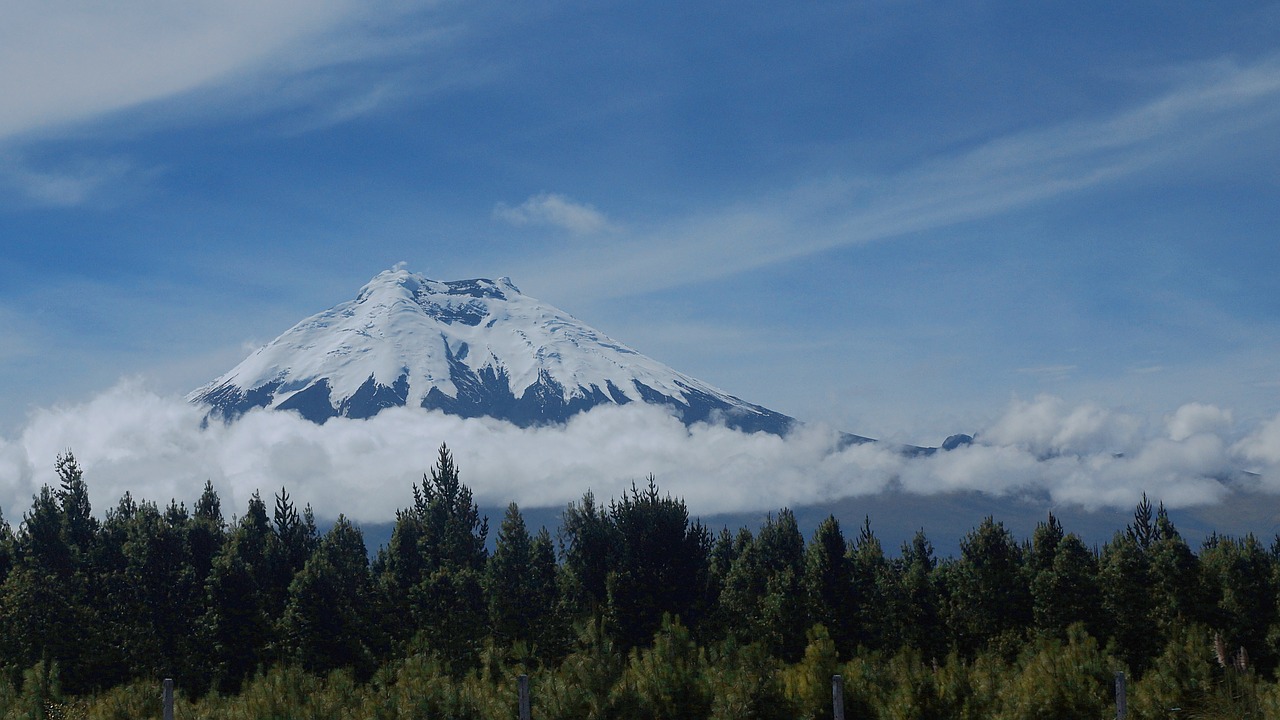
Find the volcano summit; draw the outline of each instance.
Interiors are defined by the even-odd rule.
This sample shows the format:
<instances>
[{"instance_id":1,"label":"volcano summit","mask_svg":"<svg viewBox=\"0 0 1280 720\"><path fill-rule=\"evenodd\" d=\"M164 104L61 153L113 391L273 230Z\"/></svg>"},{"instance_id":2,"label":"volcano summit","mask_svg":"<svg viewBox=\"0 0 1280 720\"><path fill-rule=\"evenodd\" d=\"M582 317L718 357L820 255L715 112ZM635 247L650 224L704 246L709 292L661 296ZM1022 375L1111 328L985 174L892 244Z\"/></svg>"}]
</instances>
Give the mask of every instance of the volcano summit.
<instances>
[{"instance_id":1,"label":"volcano summit","mask_svg":"<svg viewBox=\"0 0 1280 720\"><path fill-rule=\"evenodd\" d=\"M214 413L230 420L254 408L290 409L319 424L333 417L367 418L390 406L416 406L461 416L498 418L523 427L564 422L574 415L598 405L640 402L667 406L683 423L718 422L742 431L784 434L797 422L789 416L744 401L672 369L612 339L558 309L521 293L508 278L437 281L398 268L380 273L361 289L356 298L303 320L219 378L188 395L190 401L210 405Z\"/></svg>"}]
</instances>

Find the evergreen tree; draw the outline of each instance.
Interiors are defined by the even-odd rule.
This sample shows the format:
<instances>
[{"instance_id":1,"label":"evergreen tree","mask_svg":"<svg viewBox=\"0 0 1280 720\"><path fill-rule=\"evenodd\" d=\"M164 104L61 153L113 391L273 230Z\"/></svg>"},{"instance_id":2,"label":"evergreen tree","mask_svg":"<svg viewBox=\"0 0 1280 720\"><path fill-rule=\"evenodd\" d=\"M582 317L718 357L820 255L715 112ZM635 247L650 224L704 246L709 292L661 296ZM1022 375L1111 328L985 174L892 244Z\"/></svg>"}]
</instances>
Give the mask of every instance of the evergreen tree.
<instances>
[{"instance_id":1,"label":"evergreen tree","mask_svg":"<svg viewBox=\"0 0 1280 720\"><path fill-rule=\"evenodd\" d=\"M746 528L741 528L737 534L731 533L726 526L721 530L712 546L709 556L708 577L708 611L698 630L699 636L707 642L723 641L728 635L732 620L721 601L730 571L737 557L741 554L742 548L751 543L752 537L751 532Z\"/></svg>"},{"instance_id":2,"label":"evergreen tree","mask_svg":"<svg viewBox=\"0 0 1280 720\"><path fill-rule=\"evenodd\" d=\"M846 540L835 517L829 515L818 527L807 549L804 584L813 621L824 625L829 631L839 653L847 659L854 648L852 620L849 613L853 576Z\"/></svg>"},{"instance_id":3,"label":"evergreen tree","mask_svg":"<svg viewBox=\"0 0 1280 720\"><path fill-rule=\"evenodd\" d=\"M195 617L192 611L201 604L196 598L205 588L196 585L184 537L187 516L174 505L163 516L154 503L144 502L130 515L126 525L126 539L123 548L125 562L122 575L127 620L124 624L123 646L127 653L127 662L134 677L175 677L186 680L194 675L188 659L189 645L187 641Z\"/></svg>"},{"instance_id":4,"label":"evergreen tree","mask_svg":"<svg viewBox=\"0 0 1280 720\"><path fill-rule=\"evenodd\" d=\"M933 547L921 529L915 533L911 542L903 545L899 563L897 601L893 603L898 621L896 632L903 646L917 649L925 659L939 659L945 656L947 648L945 628L941 615L942 603L935 572L937 565Z\"/></svg>"},{"instance_id":5,"label":"evergreen tree","mask_svg":"<svg viewBox=\"0 0 1280 720\"><path fill-rule=\"evenodd\" d=\"M1133 522L1126 528L1126 533L1142 552L1146 553L1157 537L1157 530L1153 515L1153 507L1144 491L1141 500L1135 509Z\"/></svg>"},{"instance_id":6,"label":"evergreen tree","mask_svg":"<svg viewBox=\"0 0 1280 720\"><path fill-rule=\"evenodd\" d=\"M1140 673L1162 646L1153 615L1149 562L1134 532L1119 533L1105 546L1099 564L1099 583L1103 608L1115 653L1136 673Z\"/></svg>"},{"instance_id":7,"label":"evergreen tree","mask_svg":"<svg viewBox=\"0 0 1280 720\"><path fill-rule=\"evenodd\" d=\"M448 447L441 445L436 464L420 485L412 485L413 506L399 513L388 552L380 554L378 565L382 592L388 593L383 617L388 636L399 643L413 635L420 646L439 654L454 672L463 672L477 660L481 639L487 635L488 615L482 584L486 561L487 519L481 518L470 489L462 483Z\"/></svg>"},{"instance_id":8,"label":"evergreen tree","mask_svg":"<svg viewBox=\"0 0 1280 720\"><path fill-rule=\"evenodd\" d=\"M93 563L97 550L98 520L92 516L84 475L70 452L59 456L55 467L61 483L56 491L42 485L13 542L14 569L8 575L1 609L7 632L19 635L11 644L23 668L38 661L59 664L63 684L70 692L79 693L111 681L103 672L111 658L99 610L106 605L106 598L91 591L97 575Z\"/></svg>"},{"instance_id":9,"label":"evergreen tree","mask_svg":"<svg viewBox=\"0 0 1280 720\"><path fill-rule=\"evenodd\" d=\"M276 496L270 534L267 539L267 575L264 590L267 601L267 614L275 619L282 615L289 596L289 588L294 578L311 556L318 544L318 537L309 505L304 515L300 515L286 489L282 488Z\"/></svg>"},{"instance_id":10,"label":"evergreen tree","mask_svg":"<svg viewBox=\"0 0 1280 720\"><path fill-rule=\"evenodd\" d=\"M724 610L733 621L732 634L741 642L760 641L776 656L790 662L799 659L805 645L805 632L809 624L807 608L795 599L803 596L803 581L805 562L804 541L792 512L783 508L777 516L769 515L760 531L736 558L727 578L721 600Z\"/></svg>"},{"instance_id":11,"label":"evergreen tree","mask_svg":"<svg viewBox=\"0 0 1280 720\"><path fill-rule=\"evenodd\" d=\"M225 692L236 692L249 675L270 661L270 652L277 645L270 611L270 567L267 555L271 532L265 505L256 491L251 497L246 514L236 525L222 551L215 559L206 583L207 609L202 625L209 647L215 688Z\"/></svg>"},{"instance_id":12,"label":"evergreen tree","mask_svg":"<svg viewBox=\"0 0 1280 720\"><path fill-rule=\"evenodd\" d=\"M954 585L950 601L948 624L959 648L965 653L973 653L994 642L998 643L1002 651L1012 650L1031 620L1031 597L1023 571L1020 548L1003 525L988 515L978 527L961 541L961 556L954 567Z\"/></svg>"},{"instance_id":13,"label":"evergreen tree","mask_svg":"<svg viewBox=\"0 0 1280 720\"><path fill-rule=\"evenodd\" d=\"M532 644L539 657L552 662L560 660L568 651L570 637L568 615L565 601L560 591L560 570L557 564L555 546L547 529L543 526L534 537L531 546L531 563L527 588L528 596L538 613L530 620L533 627Z\"/></svg>"},{"instance_id":14,"label":"evergreen tree","mask_svg":"<svg viewBox=\"0 0 1280 720\"><path fill-rule=\"evenodd\" d=\"M1069 626L1080 622L1091 633L1097 636L1104 630L1098 620L1101 610L1101 601L1097 577L1098 571L1096 558L1075 534L1069 534L1055 541L1050 564L1043 567L1031 577L1031 587L1034 628L1043 636L1065 640ZM1035 552L1038 559L1044 559L1038 547Z\"/></svg>"},{"instance_id":15,"label":"evergreen tree","mask_svg":"<svg viewBox=\"0 0 1280 720\"><path fill-rule=\"evenodd\" d=\"M1155 537L1148 550L1153 616L1162 641L1172 639L1180 628L1209 621L1211 613L1206 606L1205 590L1201 578L1200 561L1179 533L1161 503L1157 513Z\"/></svg>"},{"instance_id":16,"label":"evergreen tree","mask_svg":"<svg viewBox=\"0 0 1280 720\"><path fill-rule=\"evenodd\" d=\"M499 530L495 550L487 564L484 584L488 603L489 621L493 637L501 646L509 646L517 642L532 644L541 615L554 606L555 597L537 597L537 590L546 591L545 579L535 576L533 539L529 534L517 504L513 502L509 505Z\"/></svg>"},{"instance_id":17,"label":"evergreen tree","mask_svg":"<svg viewBox=\"0 0 1280 720\"><path fill-rule=\"evenodd\" d=\"M371 579L369 574L367 553L362 533L342 515L333 527L319 542L317 548L291 583L288 602L281 623L281 634L287 650L286 657L310 672L322 674L341 668L351 669L360 680L371 676L375 664L373 619L370 612Z\"/></svg>"},{"instance_id":18,"label":"evergreen tree","mask_svg":"<svg viewBox=\"0 0 1280 720\"><path fill-rule=\"evenodd\" d=\"M684 502L659 493L651 475L647 487L642 490L633 485L629 493L610 505L610 516L616 539L616 559L607 583L610 625L624 650L648 643L660 626L665 615L675 616L697 625L705 613L708 598L710 535L700 522L691 521Z\"/></svg>"},{"instance_id":19,"label":"evergreen tree","mask_svg":"<svg viewBox=\"0 0 1280 720\"><path fill-rule=\"evenodd\" d=\"M14 567L15 561L15 538L11 527L0 511L0 584L2 584Z\"/></svg>"},{"instance_id":20,"label":"evergreen tree","mask_svg":"<svg viewBox=\"0 0 1280 720\"><path fill-rule=\"evenodd\" d=\"M541 528L536 536L531 537L516 502L511 502L498 531L498 542L485 570L484 587L489 609L489 630L500 647L510 647L517 643L549 659L562 656L568 641L559 594L556 549L546 528Z\"/></svg>"},{"instance_id":21,"label":"evergreen tree","mask_svg":"<svg viewBox=\"0 0 1280 720\"><path fill-rule=\"evenodd\" d=\"M1032 578L1051 569L1057 554L1058 546L1065 536L1065 532L1061 524L1053 514L1049 513L1047 521L1039 523L1033 533L1030 546L1026 553L1025 564L1028 572Z\"/></svg>"},{"instance_id":22,"label":"evergreen tree","mask_svg":"<svg viewBox=\"0 0 1280 720\"><path fill-rule=\"evenodd\" d=\"M852 636L854 643L876 649L885 649L897 645L897 639L893 637L894 623L892 619L893 610L890 606L893 588L897 583L880 541L871 528L870 519L866 515L857 539L849 550L849 561L852 578L852 591L849 613L856 624Z\"/></svg>"},{"instance_id":23,"label":"evergreen tree","mask_svg":"<svg viewBox=\"0 0 1280 720\"><path fill-rule=\"evenodd\" d=\"M478 506L474 503L471 490L461 482L459 472L447 447L443 444L439 450L436 464L425 478L420 489L416 484L413 488L414 505L412 511L422 525L419 546L428 570L433 572L440 568L466 568L482 574L487 557L486 542L488 531L488 520L480 516Z\"/></svg>"},{"instance_id":24,"label":"evergreen tree","mask_svg":"<svg viewBox=\"0 0 1280 720\"><path fill-rule=\"evenodd\" d=\"M580 502L569 504L563 514L560 533L560 541L566 577L567 591L578 612L597 618L603 617L608 601L608 579L618 551L617 531L605 507L597 503L592 492L587 490Z\"/></svg>"},{"instance_id":25,"label":"evergreen tree","mask_svg":"<svg viewBox=\"0 0 1280 720\"><path fill-rule=\"evenodd\" d=\"M1220 632L1229 650L1233 652L1242 647L1253 664L1268 672L1276 665L1276 651L1267 640L1267 632L1277 619L1276 593L1272 584L1274 566L1272 558L1251 533L1242 540L1223 538L1206 546L1200 556L1210 597L1216 600L1216 608L1211 622L1214 629Z\"/></svg>"},{"instance_id":26,"label":"evergreen tree","mask_svg":"<svg viewBox=\"0 0 1280 720\"><path fill-rule=\"evenodd\" d=\"M82 562L91 555L99 522L93 517L87 487L82 471L72 453L69 451L57 457L55 468L60 481L60 487L56 493L62 515L63 529L65 540L71 551Z\"/></svg>"}]
</instances>

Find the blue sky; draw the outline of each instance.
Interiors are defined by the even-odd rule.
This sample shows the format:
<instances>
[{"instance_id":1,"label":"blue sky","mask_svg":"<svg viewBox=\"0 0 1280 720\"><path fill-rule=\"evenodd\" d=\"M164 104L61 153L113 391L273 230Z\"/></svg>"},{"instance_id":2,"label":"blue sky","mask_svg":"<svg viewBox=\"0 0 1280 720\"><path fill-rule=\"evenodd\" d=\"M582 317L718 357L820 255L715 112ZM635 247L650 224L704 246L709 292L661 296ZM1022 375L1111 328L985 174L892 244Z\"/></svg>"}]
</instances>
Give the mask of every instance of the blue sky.
<instances>
[{"instance_id":1,"label":"blue sky","mask_svg":"<svg viewBox=\"0 0 1280 720\"><path fill-rule=\"evenodd\" d=\"M38 409L78 403L131 377L160 395L180 395L217 376L301 318L350 298L367 279L397 262L437 279L509 276L523 289L653 357L755 403L857 433L926 445L996 424L1011 404L1044 395L1159 419L1194 401L1225 410L1241 435L1280 412L1280 5L1271 3L811 2L795 8L772 2L243 2L66 2L0 4L0 428L16 433Z\"/></svg>"}]
</instances>

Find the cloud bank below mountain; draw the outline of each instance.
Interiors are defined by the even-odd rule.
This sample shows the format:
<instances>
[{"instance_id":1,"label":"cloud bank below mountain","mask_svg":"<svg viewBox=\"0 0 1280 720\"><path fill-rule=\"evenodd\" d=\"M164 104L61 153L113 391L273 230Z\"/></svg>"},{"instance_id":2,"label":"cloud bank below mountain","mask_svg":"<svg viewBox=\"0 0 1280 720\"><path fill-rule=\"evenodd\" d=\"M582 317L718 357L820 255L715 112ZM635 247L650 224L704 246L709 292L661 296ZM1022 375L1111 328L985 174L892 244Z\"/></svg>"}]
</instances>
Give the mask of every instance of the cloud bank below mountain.
<instances>
[{"instance_id":1,"label":"cloud bank below mountain","mask_svg":"<svg viewBox=\"0 0 1280 720\"><path fill-rule=\"evenodd\" d=\"M590 489L605 499L654 474L662 489L685 499L695 514L764 511L895 491L923 496L972 490L999 498L1022 497L1089 510L1131 507L1143 493L1173 508L1213 505L1237 491L1280 493L1280 416L1239 431L1228 410L1192 403L1154 421L1097 405L1071 405L1051 396L1012 401L1002 417L978 433L974 445L912 458L878 442L841 448L837 430L816 425L803 427L785 438L704 424L686 427L659 407L636 404L596 407L564 425L524 429L500 421L461 418L410 408L391 408L368 420L334 419L320 426L286 412L252 411L233 424L205 423L203 411L179 398L159 395L129 380L80 404L36 410L13 438L0 438L0 506L15 523L41 485L56 483L52 467L57 454L71 449L85 469L94 506L101 514L125 493L164 504L172 498L191 504L207 478L221 493L226 514L241 513L255 489L268 496L282 487L325 518L344 513L360 522L385 522L410 502L410 487L430 468L439 444L447 442L478 502L493 507L513 500L526 507L561 507Z\"/></svg>"}]
</instances>

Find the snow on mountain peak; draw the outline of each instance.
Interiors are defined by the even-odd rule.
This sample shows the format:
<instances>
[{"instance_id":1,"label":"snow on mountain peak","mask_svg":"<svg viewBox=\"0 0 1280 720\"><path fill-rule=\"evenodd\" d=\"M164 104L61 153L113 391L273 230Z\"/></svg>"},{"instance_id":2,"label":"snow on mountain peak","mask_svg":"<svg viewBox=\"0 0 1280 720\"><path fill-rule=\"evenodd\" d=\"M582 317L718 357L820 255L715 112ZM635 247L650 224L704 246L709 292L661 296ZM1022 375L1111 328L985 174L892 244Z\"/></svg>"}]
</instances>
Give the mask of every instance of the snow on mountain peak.
<instances>
[{"instance_id":1,"label":"snow on mountain peak","mask_svg":"<svg viewBox=\"0 0 1280 720\"><path fill-rule=\"evenodd\" d=\"M670 405L687 423L719 416L737 427L784 432L794 422L788 417L742 401L653 360L595 330L562 311L521 293L509 278L436 281L398 266L374 276L352 300L303 320L218 379L190 394L189 400L211 404L225 416L234 417L253 407L293 409L318 422L334 416L368 417L384 407L409 404L469 416L487 415L525 424L562 421L575 413L601 403L651 402Z\"/></svg>"}]
</instances>

